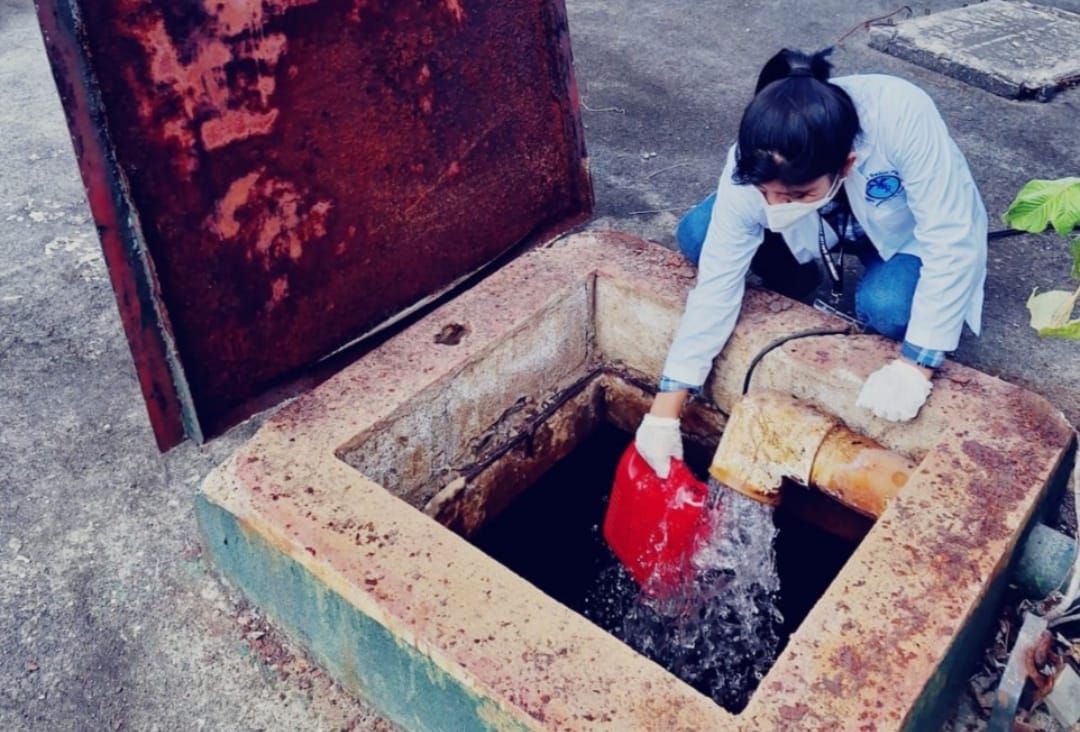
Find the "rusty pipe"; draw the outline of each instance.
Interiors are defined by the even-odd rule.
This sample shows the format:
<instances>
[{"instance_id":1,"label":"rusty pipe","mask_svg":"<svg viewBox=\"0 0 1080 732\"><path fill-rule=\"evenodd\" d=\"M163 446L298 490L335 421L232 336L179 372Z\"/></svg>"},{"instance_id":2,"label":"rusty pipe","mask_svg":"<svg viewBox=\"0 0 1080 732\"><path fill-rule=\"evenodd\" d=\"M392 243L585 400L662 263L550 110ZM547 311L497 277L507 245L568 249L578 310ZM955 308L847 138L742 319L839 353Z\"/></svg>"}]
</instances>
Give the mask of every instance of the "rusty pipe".
<instances>
[{"instance_id":1,"label":"rusty pipe","mask_svg":"<svg viewBox=\"0 0 1080 732\"><path fill-rule=\"evenodd\" d=\"M883 512L888 503L905 485L916 463L849 429L843 422L789 395L768 389L745 394L733 409L710 467L710 474L721 483L760 502L775 505L780 502L780 489L785 478L805 486L815 487L858 513L875 518Z\"/></svg>"}]
</instances>

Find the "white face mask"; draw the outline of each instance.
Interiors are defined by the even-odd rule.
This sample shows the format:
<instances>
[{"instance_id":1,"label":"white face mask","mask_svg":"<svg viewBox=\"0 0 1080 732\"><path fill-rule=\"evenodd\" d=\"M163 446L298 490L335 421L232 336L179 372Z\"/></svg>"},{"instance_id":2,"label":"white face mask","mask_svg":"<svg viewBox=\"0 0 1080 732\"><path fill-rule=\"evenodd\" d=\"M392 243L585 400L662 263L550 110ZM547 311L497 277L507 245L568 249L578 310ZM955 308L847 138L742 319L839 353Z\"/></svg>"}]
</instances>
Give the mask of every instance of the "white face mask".
<instances>
[{"instance_id":1,"label":"white face mask","mask_svg":"<svg viewBox=\"0 0 1080 732\"><path fill-rule=\"evenodd\" d=\"M827 193L822 198L812 202L792 202L777 204L766 204L765 209L768 230L776 232L781 232L790 228L800 220L809 214L818 210L830 202L836 195L845 178L837 176Z\"/></svg>"}]
</instances>

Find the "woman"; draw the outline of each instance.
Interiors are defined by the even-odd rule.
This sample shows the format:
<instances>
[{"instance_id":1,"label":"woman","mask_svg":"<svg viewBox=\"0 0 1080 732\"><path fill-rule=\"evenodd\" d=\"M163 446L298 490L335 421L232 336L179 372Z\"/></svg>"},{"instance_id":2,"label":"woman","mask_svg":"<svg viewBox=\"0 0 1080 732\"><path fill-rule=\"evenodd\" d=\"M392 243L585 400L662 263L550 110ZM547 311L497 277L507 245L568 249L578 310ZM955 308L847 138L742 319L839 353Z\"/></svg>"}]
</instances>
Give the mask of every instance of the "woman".
<instances>
[{"instance_id":1,"label":"woman","mask_svg":"<svg viewBox=\"0 0 1080 732\"><path fill-rule=\"evenodd\" d=\"M855 291L856 316L876 331L899 342L897 358L868 377L856 403L891 421L912 420L931 393L931 376L957 344L964 324L979 333L986 267L987 213L966 163L931 99L912 83L886 75L859 75L830 79L829 49L812 55L784 49L766 64L740 123L738 141L729 151L717 191L680 221L677 237L681 250L699 266L698 277L665 363L659 392L636 434L637 449L661 477L667 477L670 457L683 457L678 418L688 394L699 389L732 331L740 309L748 270L761 276L766 286L798 299L814 291L820 279L816 257L822 260L836 292L842 289L844 251L860 256L865 272Z\"/></svg>"}]
</instances>

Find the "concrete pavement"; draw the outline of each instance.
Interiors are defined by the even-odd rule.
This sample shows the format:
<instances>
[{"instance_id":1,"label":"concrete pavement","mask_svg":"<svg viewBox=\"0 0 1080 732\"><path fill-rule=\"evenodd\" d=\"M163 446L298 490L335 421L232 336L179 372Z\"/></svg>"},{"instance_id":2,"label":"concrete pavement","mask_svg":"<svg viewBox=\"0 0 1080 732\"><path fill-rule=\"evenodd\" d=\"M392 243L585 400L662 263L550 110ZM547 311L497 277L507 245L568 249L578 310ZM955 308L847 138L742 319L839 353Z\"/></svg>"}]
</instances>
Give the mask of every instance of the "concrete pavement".
<instances>
[{"instance_id":1,"label":"concrete pavement","mask_svg":"<svg viewBox=\"0 0 1080 732\"><path fill-rule=\"evenodd\" d=\"M30 0L0 0L0 415L0 691L0 727L7 729L222 729L390 729L367 708L342 693L206 570L198 551L192 499L201 478L253 432L259 416L202 448L187 444L162 457L155 449ZM859 22L895 10L890 3L806 2L567 0L597 205L590 227L619 229L670 245L678 214L710 192L761 63L782 45L811 49L828 45ZM1010 101L876 51L857 30L834 57L839 73L878 71L903 75L932 94L971 165L994 222L1026 180L1077 175L1075 120L1080 118L1080 89L1066 90L1047 103ZM1054 288L1068 285L1069 253L1060 237L1005 238L992 244L983 337L964 336L956 360L1041 393L1080 424L1080 343L1040 339L1028 326L1024 303L1033 286ZM961 4L936 1L912 6L918 14Z\"/></svg>"}]
</instances>

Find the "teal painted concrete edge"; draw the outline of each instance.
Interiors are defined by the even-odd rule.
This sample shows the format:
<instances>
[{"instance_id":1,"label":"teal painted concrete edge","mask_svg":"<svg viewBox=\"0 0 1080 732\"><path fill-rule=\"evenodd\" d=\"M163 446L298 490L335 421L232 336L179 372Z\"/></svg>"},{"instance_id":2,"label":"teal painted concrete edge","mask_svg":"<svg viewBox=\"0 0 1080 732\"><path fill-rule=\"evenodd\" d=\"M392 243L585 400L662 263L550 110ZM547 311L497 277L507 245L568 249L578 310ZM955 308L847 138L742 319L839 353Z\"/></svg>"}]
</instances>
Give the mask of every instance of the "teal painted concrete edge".
<instances>
[{"instance_id":1,"label":"teal painted concrete edge","mask_svg":"<svg viewBox=\"0 0 1080 732\"><path fill-rule=\"evenodd\" d=\"M282 630L306 649L318 665L346 689L359 696L403 728L417 732L432 732L485 730L522 731L529 729L506 714L494 701L480 697L418 650L395 637L386 627L348 603L343 597L325 587L311 572L251 531L243 531L234 516L199 493L196 499L196 512L205 549L214 567L236 586Z\"/></svg>"}]
</instances>

